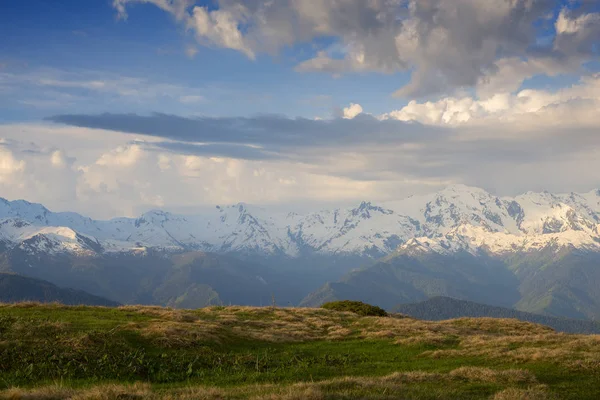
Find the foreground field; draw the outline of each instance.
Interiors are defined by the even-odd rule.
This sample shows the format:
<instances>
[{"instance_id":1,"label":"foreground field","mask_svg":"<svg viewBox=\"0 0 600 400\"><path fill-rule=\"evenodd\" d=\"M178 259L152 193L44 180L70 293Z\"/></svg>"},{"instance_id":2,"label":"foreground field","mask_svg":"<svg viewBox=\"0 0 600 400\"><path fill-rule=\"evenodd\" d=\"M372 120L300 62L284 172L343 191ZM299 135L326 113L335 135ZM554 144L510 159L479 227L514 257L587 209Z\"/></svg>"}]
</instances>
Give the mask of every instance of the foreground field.
<instances>
[{"instance_id":1,"label":"foreground field","mask_svg":"<svg viewBox=\"0 0 600 400\"><path fill-rule=\"evenodd\" d=\"M600 399L600 336L558 334L546 327L512 320L482 318L429 322L399 317L360 317L355 314L318 309L282 308L217 307L195 310L174 310L156 307L70 307L58 305L19 304L0 306L0 399L255 399L481 399Z\"/></svg>"}]
</instances>

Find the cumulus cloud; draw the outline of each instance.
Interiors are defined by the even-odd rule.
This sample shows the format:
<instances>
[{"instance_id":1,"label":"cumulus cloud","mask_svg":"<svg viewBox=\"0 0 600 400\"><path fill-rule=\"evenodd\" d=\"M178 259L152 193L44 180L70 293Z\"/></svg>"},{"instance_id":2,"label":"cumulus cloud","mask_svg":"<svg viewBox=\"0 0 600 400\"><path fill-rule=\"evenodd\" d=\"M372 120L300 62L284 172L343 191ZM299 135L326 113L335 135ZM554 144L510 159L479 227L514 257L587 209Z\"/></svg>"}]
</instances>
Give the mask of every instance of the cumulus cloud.
<instances>
[{"instance_id":1,"label":"cumulus cloud","mask_svg":"<svg viewBox=\"0 0 600 400\"><path fill-rule=\"evenodd\" d=\"M138 162L142 154L141 145L133 144L126 146L121 146L109 152L102 154L96 162L97 165L106 166L133 167Z\"/></svg>"},{"instance_id":2,"label":"cumulus cloud","mask_svg":"<svg viewBox=\"0 0 600 400\"><path fill-rule=\"evenodd\" d=\"M0 147L0 183L5 183L10 181L15 180L15 175L23 171L26 165L24 160L19 160L15 158L12 152L8 149Z\"/></svg>"},{"instance_id":3,"label":"cumulus cloud","mask_svg":"<svg viewBox=\"0 0 600 400\"><path fill-rule=\"evenodd\" d=\"M352 119L363 112L363 107L359 104L352 103L347 107L343 108L343 118L348 119Z\"/></svg>"},{"instance_id":4,"label":"cumulus cloud","mask_svg":"<svg viewBox=\"0 0 600 400\"><path fill-rule=\"evenodd\" d=\"M524 89L515 93L498 93L488 98L464 97L448 97L433 101L425 102L411 101L401 109L382 115L381 119L395 119L403 121L416 121L427 124L436 125L485 125L492 126L499 123L519 123L521 127L528 126L540 129L546 126L597 126L600 122L596 111L600 105L600 73L594 75L583 77L579 83L553 92L545 90Z\"/></svg>"},{"instance_id":5,"label":"cumulus cloud","mask_svg":"<svg viewBox=\"0 0 600 400\"><path fill-rule=\"evenodd\" d=\"M158 159L158 166L161 171L170 170L168 169L172 168L172 163L171 158L167 155L163 154L159 154Z\"/></svg>"},{"instance_id":6,"label":"cumulus cloud","mask_svg":"<svg viewBox=\"0 0 600 400\"><path fill-rule=\"evenodd\" d=\"M299 199L306 201L332 201L343 202L359 198L373 183L342 176L331 175L312 165L278 160L248 160L210 155L198 155L175 152L161 152L150 146L152 138L147 136L145 141L132 141L130 136L122 133L106 132L105 140L98 139L97 132L81 128L68 128L45 125L0 125L0 135L8 137L11 148L0 146L0 187L3 197L11 199L23 198L41 202L53 209L77 211L99 218L105 218L124 215L133 216L149 209L166 206L172 209L196 209L202 206L237 203L241 201L262 204L285 202L298 204ZM72 140L62 142L66 148L58 150L46 146L67 136ZM68 153L81 155L70 163ZM38 143L33 152L30 145L33 141Z\"/></svg>"},{"instance_id":7,"label":"cumulus cloud","mask_svg":"<svg viewBox=\"0 0 600 400\"><path fill-rule=\"evenodd\" d=\"M554 74L575 70L596 55L600 32L599 14L588 7L574 7L569 3L556 15L557 2L553 0L500 0L490 6L489 2L476 0L369 0L278 0L219 0L215 9L198 6L194 0L115 0L114 5L119 15L124 17L129 6L136 3L150 3L170 13L195 36L200 44L237 50L253 60L259 53L274 53L286 46L312 42L317 46L316 54L298 64L296 70L302 72L320 71L335 74L373 71L387 73L406 71L412 74L410 82L395 92L396 96L411 97L450 92L457 88L481 86L481 94L502 86L503 91L515 91L524 79L537 74ZM319 46L315 39L333 39L333 43ZM545 43L538 41L541 35L552 35ZM512 72L514 80L505 78Z\"/></svg>"},{"instance_id":8,"label":"cumulus cloud","mask_svg":"<svg viewBox=\"0 0 600 400\"><path fill-rule=\"evenodd\" d=\"M57 168L61 169L66 168L72 165L75 160L74 158L71 158L67 156L63 150L56 150L52 152L50 157L51 165Z\"/></svg>"},{"instance_id":9,"label":"cumulus cloud","mask_svg":"<svg viewBox=\"0 0 600 400\"><path fill-rule=\"evenodd\" d=\"M17 137L9 140L8 145L0 146L0 190L3 197L33 199L50 199L55 203L61 203L66 204L74 202L76 186L72 183L77 179L78 173L72 167L73 158L69 157L64 151L51 148L41 147L31 143L20 142Z\"/></svg>"}]
</instances>

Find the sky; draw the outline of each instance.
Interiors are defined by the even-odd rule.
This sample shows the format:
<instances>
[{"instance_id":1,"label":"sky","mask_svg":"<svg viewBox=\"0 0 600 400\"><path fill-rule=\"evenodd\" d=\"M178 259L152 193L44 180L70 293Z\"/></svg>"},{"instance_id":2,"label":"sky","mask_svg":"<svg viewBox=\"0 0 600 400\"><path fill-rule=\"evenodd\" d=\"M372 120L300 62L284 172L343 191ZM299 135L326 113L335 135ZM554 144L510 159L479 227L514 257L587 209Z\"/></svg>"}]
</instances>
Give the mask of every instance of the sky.
<instances>
[{"instance_id":1,"label":"sky","mask_svg":"<svg viewBox=\"0 0 600 400\"><path fill-rule=\"evenodd\" d=\"M0 197L39 202L54 210L79 212L97 218L136 215L153 208L189 213L212 205L242 202L283 208L344 206L363 201L382 202L435 191L452 184L476 185L502 197L530 191L584 192L600 188L600 18L600 0L212 0L25 0L0 3Z\"/></svg>"}]
</instances>

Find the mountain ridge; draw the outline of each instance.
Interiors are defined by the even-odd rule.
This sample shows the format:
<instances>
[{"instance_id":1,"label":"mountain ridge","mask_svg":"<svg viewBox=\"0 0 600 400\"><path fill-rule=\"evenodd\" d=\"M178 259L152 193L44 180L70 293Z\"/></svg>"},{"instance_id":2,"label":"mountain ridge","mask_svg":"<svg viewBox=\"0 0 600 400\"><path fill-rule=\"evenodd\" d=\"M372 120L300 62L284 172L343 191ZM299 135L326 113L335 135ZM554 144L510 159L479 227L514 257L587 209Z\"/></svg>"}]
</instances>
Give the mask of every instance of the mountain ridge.
<instances>
[{"instance_id":1,"label":"mountain ridge","mask_svg":"<svg viewBox=\"0 0 600 400\"><path fill-rule=\"evenodd\" d=\"M399 201L378 203L363 201L357 207L329 209L303 214L270 211L266 209L241 203L229 206L216 206L212 211L194 215L179 215L157 210L149 211L136 218L115 218L108 220L96 220L74 213L53 213L42 205L20 200L10 202L4 199L0 200L0 241L13 244L28 238L21 225L27 224L38 229L39 234L46 235L42 228L70 229L81 238L77 242L89 240L97 244L95 249L85 245L73 246L73 251L108 252L138 251L142 248L161 248L168 251L197 250L221 253L236 252L299 257L308 253L327 254L359 254L373 259L391 254L402 245L420 244L438 251L458 249L473 251L484 249L493 253L502 253L520 247L525 249L556 244L569 245L596 250L600 249L600 191L595 190L585 193L554 194L529 192L512 198L494 196L482 189L459 185L455 185L430 195L414 196ZM7 227L12 218L12 236Z\"/></svg>"}]
</instances>

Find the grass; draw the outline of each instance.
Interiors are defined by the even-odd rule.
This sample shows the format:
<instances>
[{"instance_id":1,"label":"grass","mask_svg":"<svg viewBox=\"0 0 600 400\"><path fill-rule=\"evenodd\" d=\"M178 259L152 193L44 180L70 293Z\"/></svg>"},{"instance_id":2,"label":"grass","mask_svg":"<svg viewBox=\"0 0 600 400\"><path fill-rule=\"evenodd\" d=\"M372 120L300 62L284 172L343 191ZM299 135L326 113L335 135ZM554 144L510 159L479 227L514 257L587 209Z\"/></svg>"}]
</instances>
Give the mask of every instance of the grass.
<instances>
[{"instance_id":1,"label":"grass","mask_svg":"<svg viewBox=\"0 0 600 400\"><path fill-rule=\"evenodd\" d=\"M600 398L600 336L558 334L546 327L514 320L472 318L435 322L420 321L399 316L379 317L362 317L354 313L302 308L211 307L197 310L176 310L158 307L127 306L118 308L25 304L0 305L0 399L176 399L351 399L355 398L462 399L593 399Z\"/></svg>"},{"instance_id":2,"label":"grass","mask_svg":"<svg viewBox=\"0 0 600 400\"><path fill-rule=\"evenodd\" d=\"M321 305L321 308L338 311L348 311L353 312L361 316L376 316L383 317L388 316L388 313L383 309L377 306L375 306L358 301L342 300L344 301L334 301L325 303Z\"/></svg>"}]
</instances>

